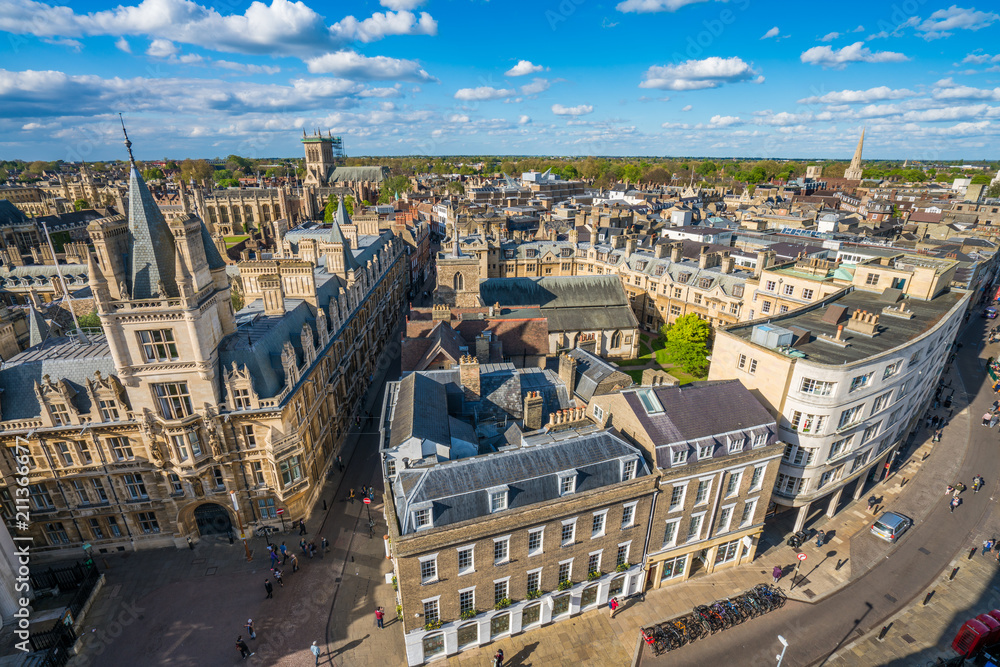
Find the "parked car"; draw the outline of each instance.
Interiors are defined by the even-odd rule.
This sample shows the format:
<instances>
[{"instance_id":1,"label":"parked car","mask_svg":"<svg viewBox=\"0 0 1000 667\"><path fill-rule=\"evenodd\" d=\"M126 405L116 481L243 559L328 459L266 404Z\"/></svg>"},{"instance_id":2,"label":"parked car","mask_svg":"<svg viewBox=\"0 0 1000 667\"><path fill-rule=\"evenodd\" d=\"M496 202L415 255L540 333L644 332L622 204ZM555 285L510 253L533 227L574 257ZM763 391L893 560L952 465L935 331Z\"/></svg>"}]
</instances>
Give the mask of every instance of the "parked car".
<instances>
[{"instance_id":1,"label":"parked car","mask_svg":"<svg viewBox=\"0 0 1000 667\"><path fill-rule=\"evenodd\" d=\"M894 512L885 512L874 522L870 529L872 533L878 537L893 544L906 530L913 525L913 521L904 515Z\"/></svg>"},{"instance_id":2,"label":"parked car","mask_svg":"<svg viewBox=\"0 0 1000 667\"><path fill-rule=\"evenodd\" d=\"M997 308L990 306L985 309L983 313L983 317L990 319L995 319L997 316Z\"/></svg>"}]
</instances>

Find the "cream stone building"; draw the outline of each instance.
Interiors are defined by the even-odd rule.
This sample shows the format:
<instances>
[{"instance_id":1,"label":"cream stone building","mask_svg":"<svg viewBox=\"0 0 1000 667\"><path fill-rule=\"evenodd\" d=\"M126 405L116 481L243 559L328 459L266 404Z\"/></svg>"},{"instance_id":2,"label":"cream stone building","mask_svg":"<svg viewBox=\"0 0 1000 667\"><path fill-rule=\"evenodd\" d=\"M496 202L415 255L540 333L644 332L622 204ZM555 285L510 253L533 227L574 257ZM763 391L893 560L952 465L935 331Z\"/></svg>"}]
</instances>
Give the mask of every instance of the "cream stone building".
<instances>
[{"instance_id":1,"label":"cream stone building","mask_svg":"<svg viewBox=\"0 0 1000 667\"><path fill-rule=\"evenodd\" d=\"M187 538L235 532L237 524L279 523L279 508L287 519L307 518L326 472L377 371L378 356L398 325L406 287L406 267L402 244L388 231L357 247L331 248L314 262L287 258L241 265L247 306L234 313L226 269L203 221L188 211L167 224L133 162L130 169L129 213L94 221L89 227L95 253L87 253L88 280L101 321L102 333L54 338L21 352L0 365L0 443L7 454L0 461L2 511L11 517L16 454L27 454L32 523L37 557L90 543L97 553L168 545L185 546ZM240 517L234 513L230 493L236 493Z\"/></svg>"}]
</instances>

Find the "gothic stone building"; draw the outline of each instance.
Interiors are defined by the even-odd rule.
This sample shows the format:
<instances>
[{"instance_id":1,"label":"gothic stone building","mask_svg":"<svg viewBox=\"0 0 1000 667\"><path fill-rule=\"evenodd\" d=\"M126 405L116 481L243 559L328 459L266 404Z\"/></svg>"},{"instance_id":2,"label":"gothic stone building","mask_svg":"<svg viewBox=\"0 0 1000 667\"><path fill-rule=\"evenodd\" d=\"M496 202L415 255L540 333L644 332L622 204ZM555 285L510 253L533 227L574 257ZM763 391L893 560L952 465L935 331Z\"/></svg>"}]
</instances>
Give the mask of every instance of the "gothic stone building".
<instances>
[{"instance_id":1,"label":"gothic stone building","mask_svg":"<svg viewBox=\"0 0 1000 667\"><path fill-rule=\"evenodd\" d=\"M320 481L340 446L350 415L363 399L381 349L398 323L404 296L406 267L401 244L388 232L355 250L342 248L339 256L312 263L290 260L247 263L255 287L246 293L247 307L234 313L225 266L200 218L188 214L166 223L133 162L130 174L129 215L107 217L89 226L96 256L87 253L88 278L102 323L102 335L54 338L24 351L0 366L0 469L3 475L0 505L9 518L14 487L15 447L28 454L33 537L38 555L91 543L97 552L186 544L186 537L229 532L237 523L229 493L236 492L243 525L276 520L279 507L293 520L305 516L319 492Z\"/></svg>"}]
</instances>

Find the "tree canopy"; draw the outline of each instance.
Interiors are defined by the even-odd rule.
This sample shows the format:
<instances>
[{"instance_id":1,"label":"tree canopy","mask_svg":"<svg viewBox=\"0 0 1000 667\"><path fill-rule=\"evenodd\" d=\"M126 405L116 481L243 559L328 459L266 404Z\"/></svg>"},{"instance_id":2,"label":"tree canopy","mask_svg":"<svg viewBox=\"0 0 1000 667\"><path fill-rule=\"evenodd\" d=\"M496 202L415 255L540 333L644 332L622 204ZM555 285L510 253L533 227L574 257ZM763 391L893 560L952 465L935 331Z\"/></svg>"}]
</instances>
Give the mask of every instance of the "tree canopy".
<instances>
[{"instance_id":1,"label":"tree canopy","mask_svg":"<svg viewBox=\"0 0 1000 667\"><path fill-rule=\"evenodd\" d=\"M186 159L180 164L180 176L182 180L187 181L193 179L198 183L213 177L214 168L204 159L197 160Z\"/></svg>"},{"instance_id":2,"label":"tree canopy","mask_svg":"<svg viewBox=\"0 0 1000 667\"><path fill-rule=\"evenodd\" d=\"M391 176L382 183L378 203L389 203L394 200L396 193L402 193L412 191L412 186L409 178L403 175Z\"/></svg>"},{"instance_id":3,"label":"tree canopy","mask_svg":"<svg viewBox=\"0 0 1000 667\"><path fill-rule=\"evenodd\" d=\"M74 205L74 210L78 211L91 208L89 202L85 199L80 199L75 200Z\"/></svg>"},{"instance_id":4,"label":"tree canopy","mask_svg":"<svg viewBox=\"0 0 1000 667\"><path fill-rule=\"evenodd\" d=\"M665 339L663 348L668 362L681 367L687 372L699 377L704 376L708 366L707 356L708 346L712 331L710 325L695 314L691 313L678 318L672 325L665 325L660 329Z\"/></svg>"}]
</instances>

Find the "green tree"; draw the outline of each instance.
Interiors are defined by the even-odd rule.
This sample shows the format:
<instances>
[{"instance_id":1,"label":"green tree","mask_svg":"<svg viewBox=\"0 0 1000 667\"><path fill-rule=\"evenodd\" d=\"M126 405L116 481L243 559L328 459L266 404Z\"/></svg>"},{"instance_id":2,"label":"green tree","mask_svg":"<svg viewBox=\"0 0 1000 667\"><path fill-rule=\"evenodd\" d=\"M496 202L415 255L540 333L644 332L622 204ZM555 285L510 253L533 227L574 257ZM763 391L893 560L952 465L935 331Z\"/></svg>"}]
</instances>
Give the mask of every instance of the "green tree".
<instances>
[{"instance_id":1,"label":"green tree","mask_svg":"<svg viewBox=\"0 0 1000 667\"><path fill-rule=\"evenodd\" d=\"M661 332L665 339L664 346L665 355L668 362L681 367L687 372L699 377L704 376L708 366L707 356L708 346L712 331L711 326L692 312L679 318L671 325L665 325L661 328Z\"/></svg>"},{"instance_id":2,"label":"green tree","mask_svg":"<svg viewBox=\"0 0 1000 667\"><path fill-rule=\"evenodd\" d=\"M332 222L333 220L339 204L338 198L334 194L330 194L328 197L327 203L324 210L324 216L323 218L324 222Z\"/></svg>"},{"instance_id":3,"label":"green tree","mask_svg":"<svg viewBox=\"0 0 1000 667\"><path fill-rule=\"evenodd\" d=\"M412 185L408 177L401 175L394 175L382 182L378 203L389 203L394 200L397 193L411 192Z\"/></svg>"},{"instance_id":4,"label":"green tree","mask_svg":"<svg viewBox=\"0 0 1000 667\"><path fill-rule=\"evenodd\" d=\"M634 164L627 164L622 167L619 174L620 178L631 183L637 183L641 178L642 172L639 166Z\"/></svg>"},{"instance_id":5,"label":"green tree","mask_svg":"<svg viewBox=\"0 0 1000 667\"><path fill-rule=\"evenodd\" d=\"M343 201L345 210L348 216L353 215L354 211L354 198L350 195L346 195Z\"/></svg>"},{"instance_id":6,"label":"green tree","mask_svg":"<svg viewBox=\"0 0 1000 667\"><path fill-rule=\"evenodd\" d=\"M101 321L96 311L92 311L77 318L80 327L85 328L101 328Z\"/></svg>"},{"instance_id":7,"label":"green tree","mask_svg":"<svg viewBox=\"0 0 1000 667\"><path fill-rule=\"evenodd\" d=\"M978 184L989 184L991 180L990 176L983 174L975 174L971 179L971 184L975 185Z\"/></svg>"},{"instance_id":8,"label":"green tree","mask_svg":"<svg viewBox=\"0 0 1000 667\"><path fill-rule=\"evenodd\" d=\"M235 155L229 155L226 159L226 168L231 171L242 170L245 172L253 169L253 163L251 160Z\"/></svg>"},{"instance_id":9,"label":"green tree","mask_svg":"<svg viewBox=\"0 0 1000 667\"><path fill-rule=\"evenodd\" d=\"M460 181L450 181L446 186L446 190L449 194L456 195L460 195L464 193L465 189L463 185Z\"/></svg>"},{"instance_id":10,"label":"green tree","mask_svg":"<svg viewBox=\"0 0 1000 667\"><path fill-rule=\"evenodd\" d=\"M159 168L156 167L152 168L143 170L142 175L145 180L148 181L165 178L164 172Z\"/></svg>"},{"instance_id":11,"label":"green tree","mask_svg":"<svg viewBox=\"0 0 1000 667\"><path fill-rule=\"evenodd\" d=\"M200 183L205 180L213 177L214 168L208 162L203 159L195 160L189 159L185 159L180 166L180 172L181 180L188 181L194 179L195 183Z\"/></svg>"},{"instance_id":12,"label":"green tree","mask_svg":"<svg viewBox=\"0 0 1000 667\"><path fill-rule=\"evenodd\" d=\"M225 178L217 181L217 186L221 188L239 187L239 180L232 178Z\"/></svg>"},{"instance_id":13,"label":"green tree","mask_svg":"<svg viewBox=\"0 0 1000 667\"><path fill-rule=\"evenodd\" d=\"M26 171L36 174L41 175L45 170L49 168L50 165L51 164L43 161L35 161L29 164Z\"/></svg>"},{"instance_id":14,"label":"green tree","mask_svg":"<svg viewBox=\"0 0 1000 667\"><path fill-rule=\"evenodd\" d=\"M992 185L987 189L987 196L991 198L1000 198L1000 183Z\"/></svg>"},{"instance_id":15,"label":"green tree","mask_svg":"<svg viewBox=\"0 0 1000 667\"><path fill-rule=\"evenodd\" d=\"M707 176L717 171L717 166L714 162L710 161L706 161L699 164L695 171L698 175Z\"/></svg>"},{"instance_id":16,"label":"green tree","mask_svg":"<svg viewBox=\"0 0 1000 667\"><path fill-rule=\"evenodd\" d=\"M0 167L0 182L4 182L8 179L9 175L9 172L4 168Z\"/></svg>"},{"instance_id":17,"label":"green tree","mask_svg":"<svg viewBox=\"0 0 1000 667\"><path fill-rule=\"evenodd\" d=\"M74 210L78 211L91 208L87 200L83 199L77 199L74 203Z\"/></svg>"},{"instance_id":18,"label":"green tree","mask_svg":"<svg viewBox=\"0 0 1000 667\"><path fill-rule=\"evenodd\" d=\"M164 166L164 170L165 169L169 171L173 171L178 169L178 166L176 162L172 161L166 161Z\"/></svg>"},{"instance_id":19,"label":"green tree","mask_svg":"<svg viewBox=\"0 0 1000 667\"><path fill-rule=\"evenodd\" d=\"M578 170L574 165L570 164L563 167L563 177L567 180L571 180L578 179L580 175Z\"/></svg>"}]
</instances>

